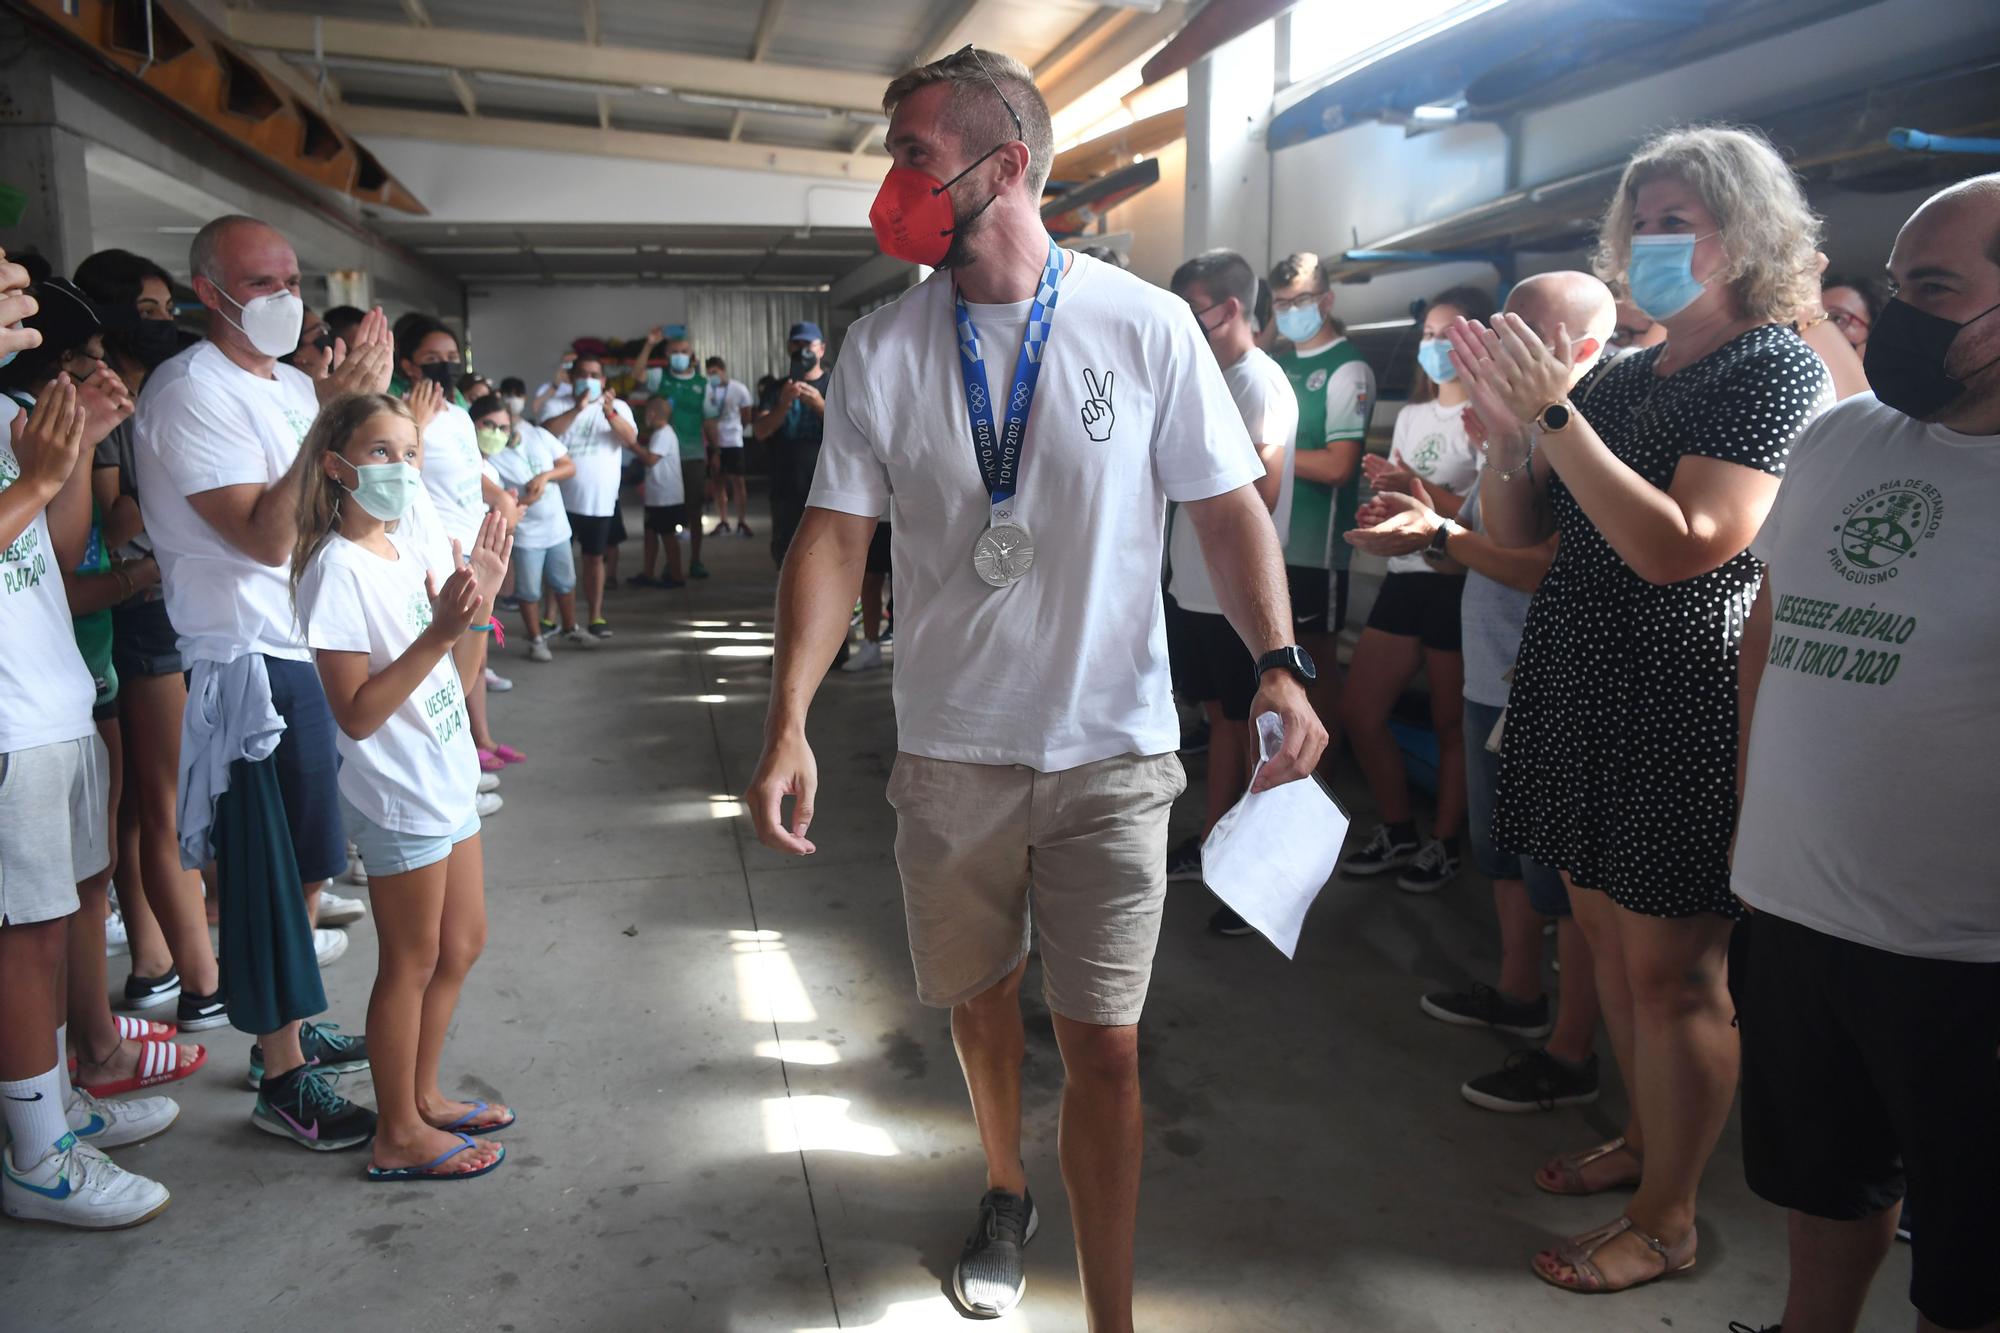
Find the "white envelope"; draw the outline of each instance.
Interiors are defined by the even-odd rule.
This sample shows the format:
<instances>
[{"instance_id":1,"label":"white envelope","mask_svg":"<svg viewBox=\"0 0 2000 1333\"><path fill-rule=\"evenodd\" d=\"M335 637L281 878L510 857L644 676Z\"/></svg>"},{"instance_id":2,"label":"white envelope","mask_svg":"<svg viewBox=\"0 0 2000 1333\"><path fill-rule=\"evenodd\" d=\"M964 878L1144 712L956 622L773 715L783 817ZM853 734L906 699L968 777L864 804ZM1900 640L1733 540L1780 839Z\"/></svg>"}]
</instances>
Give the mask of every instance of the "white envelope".
<instances>
[{"instance_id":1,"label":"white envelope","mask_svg":"<svg viewBox=\"0 0 2000 1333\"><path fill-rule=\"evenodd\" d=\"M1332 875L1349 826L1349 818L1312 776L1259 793L1248 793L1216 823L1202 847L1203 880L1226 904L1292 959L1307 910ZM1266 713L1257 718L1261 754L1257 773L1282 746L1282 723L1276 714Z\"/></svg>"}]
</instances>

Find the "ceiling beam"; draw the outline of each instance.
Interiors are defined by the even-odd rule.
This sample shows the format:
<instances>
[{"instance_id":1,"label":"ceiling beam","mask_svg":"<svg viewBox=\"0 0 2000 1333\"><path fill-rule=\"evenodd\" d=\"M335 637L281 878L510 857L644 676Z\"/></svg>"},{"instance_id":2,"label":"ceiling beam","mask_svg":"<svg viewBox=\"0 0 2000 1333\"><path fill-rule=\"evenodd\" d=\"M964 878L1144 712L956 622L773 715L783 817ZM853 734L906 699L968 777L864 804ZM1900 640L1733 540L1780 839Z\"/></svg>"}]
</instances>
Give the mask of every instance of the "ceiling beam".
<instances>
[{"instance_id":1,"label":"ceiling beam","mask_svg":"<svg viewBox=\"0 0 2000 1333\"><path fill-rule=\"evenodd\" d=\"M478 114L476 97L470 83L458 69L451 69L446 71L446 80L461 106L466 116L471 117Z\"/></svg>"},{"instance_id":2,"label":"ceiling beam","mask_svg":"<svg viewBox=\"0 0 2000 1333\"><path fill-rule=\"evenodd\" d=\"M754 32L748 59L754 63L761 63L765 57L784 7L784 0L765 0ZM745 121L745 112L738 110L733 113L727 139L731 143L739 142Z\"/></svg>"},{"instance_id":3,"label":"ceiling beam","mask_svg":"<svg viewBox=\"0 0 2000 1333\"><path fill-rule=\"evenodd\" d=\"M1175 34L1186 20L1188 6L1181 0L1166 0L1157 13L1147 14L1132 10L1120 11L1082 37L1073 47L1067 42L1036 71L1038 85L1053 112L1061 110Z\"/></svg>"},{"instance_id":4,"label":"ceiling beam","mask_svg":"<svg viewBox=\"0 0 2000 1333\"><path fill-rule=\"evenodd\" d=\"M972 31L983 10L988 7L988 0L954 0L916 50L914 64L927 64L959 49L973 40Z\"/></svg>"},{"instance_id":5,"label":"ceiling beam","mask_svg":"<svg viewBox=\"0 0 2000 1333\"><path fill-rule=\"evenodd\" d=\"M558 124L484 115L474 118L448 113L342 104L336 111L342 127L359 136L405 137L460 144L579 153L731 169L812 176L872 185L880 173L837 150L802 149L641 131Z\"/></svg>"},{"instance_id":6,"label":"ceiling beam","mask_svg":"<svg viewBox=\"0 0 2000 1333\"><path fill-rule=\"evenodd\" d=\"M598 10L596 0L580 0L585 44L592 46L600 45L600 31Z\"/></svg>"},{"instance_id":7,"label":"ceiling beam","mask_svg":"<svg viewBox=\"0 0 2000 1333\"><path fill-rule=\"evenodd\" d=\"M884 80L879 74L762 63L741 60L515 36L489 31L433 28L426 31L424 46L460 69L524 74L637 87L652 87L878 113ZM314 25L320 25L320 49L329 55L406 62L412 59L411 29L408 25L235 9L227 12L230 36L246 45L311 55L315 50Z\"/></svg>"}]
</instances>

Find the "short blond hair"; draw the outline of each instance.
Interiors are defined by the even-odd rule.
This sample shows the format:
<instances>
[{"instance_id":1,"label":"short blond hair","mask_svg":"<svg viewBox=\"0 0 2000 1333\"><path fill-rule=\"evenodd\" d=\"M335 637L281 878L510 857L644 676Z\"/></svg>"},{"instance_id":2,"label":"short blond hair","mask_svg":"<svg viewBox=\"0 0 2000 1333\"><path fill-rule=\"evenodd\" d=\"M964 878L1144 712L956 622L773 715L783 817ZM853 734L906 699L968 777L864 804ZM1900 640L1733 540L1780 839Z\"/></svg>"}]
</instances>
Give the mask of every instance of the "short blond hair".
<instances>
[{"instance_id":1,"label":"short blond hair","mask_svg":"<svg viewBox=\"0 0 2000 1333\"><path fill-rule=\"evenodd\" d=\"M1622 297L1630 296L1627 281L1637 191L1644 185L1662 179L1676 179L1697 193L1716 220L1727 266L1720 277L1728 283L1745 317L1768 323L1788 323L1819 297L1816 258L1822 223L1808 205L1800 180L1768 139L1756 130L1727 126L1692 126L1665 131L1644 142L1628 162L1601 227L1593 265L1596 273Z\"/></svg>"},{"instance_id":2,"label":"short blond hair","mask_svg":"<svg viewBox=\"0 0 2000 1333\"><path fill-rule=\"evenodd\" d=\"M951 88L941 121L959 137L967 152L974 154L1018 140L1027 146L1030 158L1027 179L1032 197L1041 196L1054 163L1052 115L1027 66L1005 53L967 46L949 55L906 71L889 84L883 97L883 113L893 115L898 105L921 89L940 82Z\"/></svg>"}]
</instances>

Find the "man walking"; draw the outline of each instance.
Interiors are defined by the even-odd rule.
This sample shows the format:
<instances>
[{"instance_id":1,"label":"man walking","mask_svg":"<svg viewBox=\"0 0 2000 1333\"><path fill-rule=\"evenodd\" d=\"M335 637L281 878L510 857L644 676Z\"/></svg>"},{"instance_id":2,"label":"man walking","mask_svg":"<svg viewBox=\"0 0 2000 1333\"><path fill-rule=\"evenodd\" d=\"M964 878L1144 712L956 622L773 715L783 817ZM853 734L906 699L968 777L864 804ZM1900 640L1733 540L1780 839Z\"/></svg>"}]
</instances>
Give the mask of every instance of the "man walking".
<instances>
[{"instance_id":1,"label":"man walking","mask_svg":"<svg viewBox=\"0 0 2000 1333\"><path fill-rule=\"evenodd\" d=\"M773 561L782 566L807 505L824 434L825 390L829 382L823 334L816 323L802 320L791 327L788 337L789 375L772 386L750 424L755 438L770 444ZM748 527L739 526L739 532L748 537Z\"/></svg>"},{"instance_id":2,"label":"man walking","mask_svg":"<svg viewBox=\"0 0 2000 1333\"><path fill-rule=\"evenodd\" d=\"M1179 501L1199 534L1220 604L1256 658L1262 679L1251 714L1277 713L1285 747L1259 780L1266 787L1310 773L1326 742L1304 690L1313 665L1293 644L1282 557L1257 483L1266 473L1186 302L1052 242L1036 210L1053 154L1048 110L1022 64L970 47L897 78L884 97L893 165L872 213L885 252L942 271L851 329L829 400L819 471L781 579L773 692L763 757L747 798L766 845L808 855L818 773L804 730L810 697L843 640L875 526L894 492L900 659L894 683L900 751L887 795L898 812L897 854L920 998L948 1009L986 1159L986 1191L954 1279L967 1314L996 1316L1018 1303L1025 1283L1021 1252L1038 1225L1021 1155L1022 986L1032 914L1065 1071L1060 1151L1093 1333L1130 1333L1142 1124L1136 1040L1160 924L1169 808L1184 786L1168 677L1159 575L1166 501Z\"/></svg>"}]
</instances>

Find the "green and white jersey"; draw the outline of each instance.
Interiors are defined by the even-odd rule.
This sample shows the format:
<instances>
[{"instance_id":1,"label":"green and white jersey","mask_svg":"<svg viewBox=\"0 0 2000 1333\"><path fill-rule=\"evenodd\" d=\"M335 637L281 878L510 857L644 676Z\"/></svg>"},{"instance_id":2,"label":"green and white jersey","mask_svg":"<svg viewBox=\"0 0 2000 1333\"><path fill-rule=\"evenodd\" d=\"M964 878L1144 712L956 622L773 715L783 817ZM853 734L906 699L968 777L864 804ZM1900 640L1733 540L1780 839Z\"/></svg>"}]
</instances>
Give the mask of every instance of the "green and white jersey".
<instances>
[{"instance_id":1,"label":"green and white jersey","mask_svg":"<svg viewBox=\"0 0 2000 1333\"><path fill-rule=\"evenodd\" d=\"M1298 405L1297 452L1323 450L1335 441L1363 441L1375 396L1375 375L1352 343L1343 337L1324 347L1305 353L1291 352L1276 359L1292 387ZM1294 485L1285 558L1287 565L1315 569L1344 569L1349 565L1350 549L1340 536L1353 527L1360 486L1358 468L1356 476L1340 488L1298 477Z\"/></svg>"}]
</instances>

